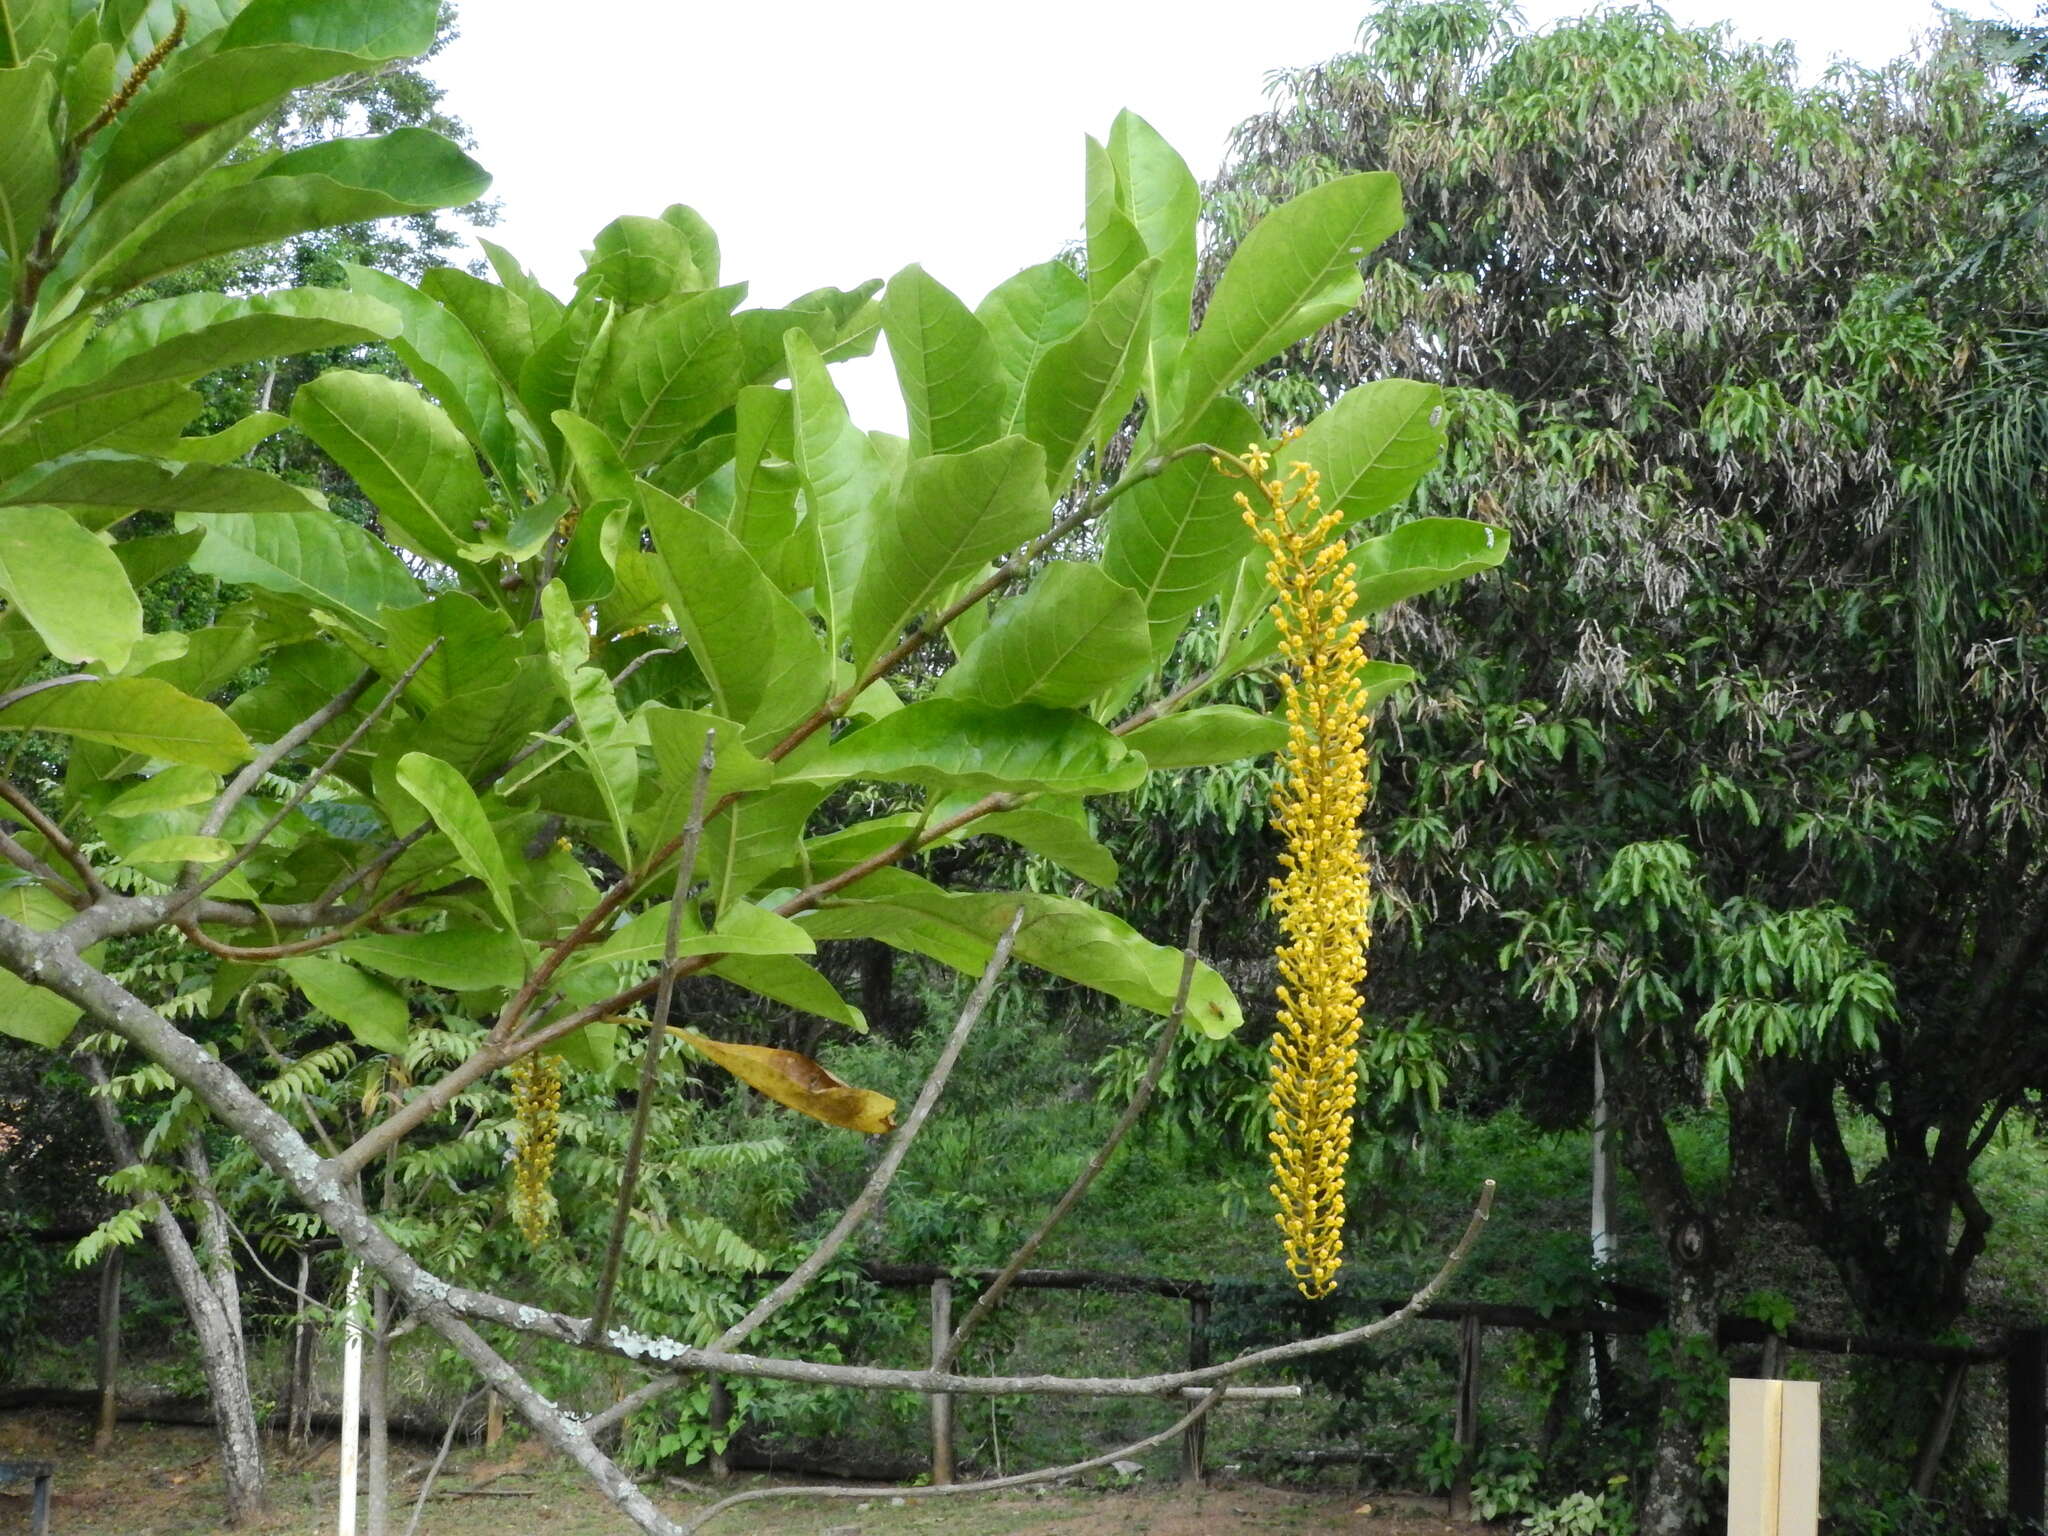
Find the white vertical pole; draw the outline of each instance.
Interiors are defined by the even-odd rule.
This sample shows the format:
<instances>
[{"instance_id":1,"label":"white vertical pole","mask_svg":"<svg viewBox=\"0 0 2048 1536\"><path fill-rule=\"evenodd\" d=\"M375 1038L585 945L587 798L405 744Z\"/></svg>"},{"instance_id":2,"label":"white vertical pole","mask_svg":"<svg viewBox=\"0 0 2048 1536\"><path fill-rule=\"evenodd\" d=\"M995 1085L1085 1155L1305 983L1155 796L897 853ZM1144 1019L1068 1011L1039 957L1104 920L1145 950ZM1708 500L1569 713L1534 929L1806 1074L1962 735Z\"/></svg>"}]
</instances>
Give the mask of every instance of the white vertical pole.
<instances>
[{"instance_id":1,"label":"white vertical pole","mask_svg":"<svg viewBox=\"0 0 2048 1536\"><path fill-rule=\"evenodd\" d=\"M1615 1261L1616 1245L1614 1229L1614 1157L1603 1053L1596 1035L1593 1054L1594 1080L1591 1138L1590 1231L1592 1263L1602 1272ZM1589 1336L1589 1402L1596 1416L1600 1410L1598 1381L1602 1340L1598 1335Z\"/></svg>"},{"instance_id":2,"label":"white vertical pole","mask_svg":"<svg viewBox=\"0 0 2048 1536\"><path fill-rule=\"evenodd\" d=\"M338 1536L356 1536L356 1509L364 1336L360 1316L361 1271L359 1265L351 1267L345 1295L344 1312L345 1317L337 1526Z\"/></svg>"}]
</instances>

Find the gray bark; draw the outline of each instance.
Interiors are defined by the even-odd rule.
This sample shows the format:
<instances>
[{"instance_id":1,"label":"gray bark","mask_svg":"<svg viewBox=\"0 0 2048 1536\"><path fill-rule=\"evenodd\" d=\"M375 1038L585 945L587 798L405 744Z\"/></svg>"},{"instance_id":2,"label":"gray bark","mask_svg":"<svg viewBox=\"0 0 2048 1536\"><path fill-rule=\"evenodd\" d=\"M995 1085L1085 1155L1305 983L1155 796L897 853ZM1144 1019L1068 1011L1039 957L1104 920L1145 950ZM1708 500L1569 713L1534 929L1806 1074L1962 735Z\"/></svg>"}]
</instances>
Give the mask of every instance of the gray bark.
<instances>
[{"instance_id":1,"label":"gray bark","mask_svg":"<svg viewBox=\"0 0 2048 1536\"><path fill-rule=\"evenodd\" d=\"M227 1522L240 1526L260 1516L266 1500L265 1472L240 1327L239 1294L231 1257L225 1250L226 1224L212 1193L203 1152L191 1144L182 1159L194 1176L204 1259L192 1249L169 1206L157 1200L150 1225L193 1327L215 1412ZM102 1092L92 1096L104 1137L117 1163L125 1168L140 1162L114 1102ZM92 1055L83 1059L86 1075L102 1090L109 1081L104 1066Z\"/></svg>"}]
</instances>

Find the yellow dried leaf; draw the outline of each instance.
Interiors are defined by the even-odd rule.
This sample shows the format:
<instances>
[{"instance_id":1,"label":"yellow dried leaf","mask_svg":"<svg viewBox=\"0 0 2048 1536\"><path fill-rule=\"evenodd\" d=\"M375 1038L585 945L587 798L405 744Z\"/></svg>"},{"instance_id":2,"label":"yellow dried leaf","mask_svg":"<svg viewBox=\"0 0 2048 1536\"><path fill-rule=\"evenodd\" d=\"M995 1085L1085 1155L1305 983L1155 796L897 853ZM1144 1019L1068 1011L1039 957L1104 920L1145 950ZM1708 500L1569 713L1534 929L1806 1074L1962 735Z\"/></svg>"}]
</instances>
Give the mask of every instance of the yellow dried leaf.
<instances>
[{"instance_id":1,"label":"yellow dried leaf","mask_svg":"<svg viewBox=\"0 0 2048 1536\"><path fill-rule=\"evenodd\" d=\"M849 1085L805 1055L786 1050L714 1040L684 1029L674 1032L703 1055L762 1094L787 1107L825 1123L873 1136L893 1130L895 1101L883 1095Z\"/></svg>"}]
</instances>

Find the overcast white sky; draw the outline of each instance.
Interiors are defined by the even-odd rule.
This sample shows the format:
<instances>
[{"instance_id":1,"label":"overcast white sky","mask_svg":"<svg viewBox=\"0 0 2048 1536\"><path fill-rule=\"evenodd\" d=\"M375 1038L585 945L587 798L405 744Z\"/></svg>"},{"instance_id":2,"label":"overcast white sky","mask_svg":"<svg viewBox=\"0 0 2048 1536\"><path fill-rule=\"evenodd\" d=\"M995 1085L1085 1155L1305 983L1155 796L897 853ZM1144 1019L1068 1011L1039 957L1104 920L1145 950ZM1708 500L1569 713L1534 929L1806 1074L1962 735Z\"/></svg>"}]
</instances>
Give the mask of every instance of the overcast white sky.
<instances>
[{"instance_id":1,"label":"overcast white sky","mask_svg":"<svg viewBox=\"0 0 2048 1536\"><path fill-rule=\"evenodd\" d=\"M612 217L687 202L719 231L726 279L751 282L750 303L775 303L822 284L849 286L917 261L971 304L1017 269L1047 258L1081 226L1082 135L1103 136L1119 107L1132 107L1168 137L1202 179L1214 173L1230 126L1261 108L1268 72L1318 61L1349 47L1370 0L1036 0L1002 7L965 0L758 0L752 5L706 5L670 0L469 0L461 12L462 36L434 64L452 111L469 122L504 212L496 238L557 291L567 292L591 236ZM1672 0L1667 9L1688 24L1730 19L1746 37L1793 40L1812 67L1837 54L1875 64L1904 51L1938 19L1930 0ZM842 384L862 425L901 430L885 360L842 367ZM1588 8L1566 0L1524 0L1524 15L1539 25Z\"/></svg>"}]
</instances>

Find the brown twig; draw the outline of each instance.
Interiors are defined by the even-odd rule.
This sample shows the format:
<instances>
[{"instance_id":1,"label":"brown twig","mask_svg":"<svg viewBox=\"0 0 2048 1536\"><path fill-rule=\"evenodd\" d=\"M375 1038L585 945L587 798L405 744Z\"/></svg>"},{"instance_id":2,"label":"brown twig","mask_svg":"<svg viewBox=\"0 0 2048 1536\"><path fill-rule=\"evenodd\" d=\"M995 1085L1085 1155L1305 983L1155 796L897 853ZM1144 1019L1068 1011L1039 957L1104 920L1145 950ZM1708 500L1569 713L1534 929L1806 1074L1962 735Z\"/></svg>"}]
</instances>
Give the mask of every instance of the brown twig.
<instances>
[{"instance_id":1,"label":"brown twig","mask_svg":"<svg viewBox=\"0 0 2048 1536\"><path fill-rule=\"evenodd\" d=\"M426 1505L437 1478L449 1454L464 1413L488 1388L478 1388L467 1396L452 1413L436 1457L427 1471L404 1536L417 1536Z\"/></svg>"},{"instance_id":2,"label":"brown twig","mask_svg":"<svg viewBox=\"0 0 2048 1536\"><path fill-rule=\"evenodd\" d=\"M988 963L913 1106L859 1195L849 1204L828 1236L777 1286L719 1338L712 1348L730 1352L804 1289L829 1264L882 1198L938 1099L969 1036L986 1007L1024 921L1025 908L1020 904L998 941Z\"/></svg>"},{"instance_id":3,"label":"brown twig","mask_svg":"<svg viewBox=\"0 0 2048 1536\"><path fill-rule=\"evenodd\" d=\"M366 669L335 697L263 750L228 783L200 827L200 835L217 836L233 810L260 782L262 778L294 751L353 705L374 682L378 673L373 669Z\"/></svg>"},{"instance_id":4,"label":"brown twig","mask_svg":"<svg viewBox=\"0 0 2048 1536\"><path fill-rule=\"evenodd\" d=\"M1172 1046L1181 1028L1196 966L1202 925L1202 912L1199 907L1191 922L1174 1002L1144 1076L1115 1126L1074 1181L1034 1231L1020 1243L993 1282L981 1293L935 1361L934 1369L950 1370L969 1334L989 1316L1046 1239L1085 1194L1148 1105L1170 1057Z\"/></svg>"},{"instance_id":5,"label":"brown twig","mask_svg":"<svg viewBox=\"0 0 2048 1536\"><path fill-rule=\"evenodd\" d=\"M444 642L437 635L323 761L312 770L280 808L229 858L184 890L173 915L201 897L262 847L269 836L300 806L380 720ZM216 835L227 818L222 805L231 811L234 803L225 793L208 818L203 835Z\"/></svg>"},{"instance_id":6,"label":"brown twig","mask_svg":"<svg viewBox=\"0 0 2048 1536\"><path fill-rule=\"evenodd\" d=\"M602 1337L609 1316L633 1198L636 1189L672 1001L683 913L694 872L703 826L708 785L716 764L716 730L708 730L693 786L665 936L659 983L650 1027L643 1050L638 1097L622 1172L614 1218L592 1307L592 1335Z\"/></svg>"},{"instance_id":7,"label":"brown twig","mask_svg":"<svg viewBox=\"0 0 2048 1536\"><path fill-rule=\"evenodd\" d=\"M76 844L17 787L5 779L0 779L0 796L17 816L41 836L75 871L88 897L95 901L107 894L106 888Z\"/></svg>"}]
</instances>

